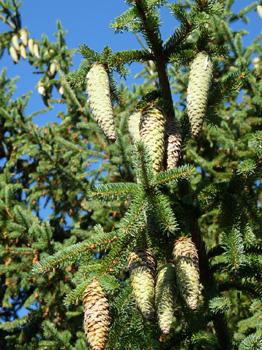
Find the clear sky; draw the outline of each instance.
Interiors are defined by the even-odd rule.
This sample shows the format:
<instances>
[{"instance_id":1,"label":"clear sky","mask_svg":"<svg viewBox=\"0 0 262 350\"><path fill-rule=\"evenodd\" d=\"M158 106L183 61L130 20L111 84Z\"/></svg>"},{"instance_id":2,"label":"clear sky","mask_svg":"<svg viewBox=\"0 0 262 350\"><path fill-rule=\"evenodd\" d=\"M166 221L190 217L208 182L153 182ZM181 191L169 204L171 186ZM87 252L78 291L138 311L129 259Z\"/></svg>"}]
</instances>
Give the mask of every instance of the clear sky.
<instances>
[{"instance_id":1,"label":"clear sky","mask_svg":"<svg viewBox=\"0 0 262 350\"><path fill-rule=\"evenodd\" d=\"M88 0L47 0L43 1L37 0L24 0L20 9L22 14L22 26L27 28L31 37L41 41L42 32L46 34L50 41L57 41L53 34L57 31L56 22L60 18L64 30L68 31L66 38L67 45L69 49L78 48L80 44L86 44L96 51L101 51L105 45L111 46L114 51L140 48L140 45L134 35L126 32L123 34L115 34L113 29L110 28L110 23L118 16L128 9L128 7L124 0L98 0L94 1ZM33 89L33 93L27 112L30 113L43 108L42 100L36 89L36 85L41 76L33 73L36 69L21 59L17 65L13 64L9 54L6 52L1 60L0 69L6 65L8 77L20 76L17 86L16 96L19 96ZM234 26L238 28L241 26L250 31L250 35L246 37L246 44L250 43L252 38L261 31L262 21L256 12L252 11L250 18L250 24L247 26L240 22ZM169 13L168 8L162 9L162 35L164 40L170 35L177 22ZM41 115L36 117L35 122L40 125L44 125L48 121L54 120L57 113L56 109L47 115ZM236 0L234 8L239 10L240 8L248 5L254 1L249 0ZM76 54L73 60L74 65L71 70L78 68L81 58L80 54ZM0 32L9 31L9 26L5 25L0 22ZM130 83L134 81L131 78L126 82Z\"/></svg>"}]
</instances>

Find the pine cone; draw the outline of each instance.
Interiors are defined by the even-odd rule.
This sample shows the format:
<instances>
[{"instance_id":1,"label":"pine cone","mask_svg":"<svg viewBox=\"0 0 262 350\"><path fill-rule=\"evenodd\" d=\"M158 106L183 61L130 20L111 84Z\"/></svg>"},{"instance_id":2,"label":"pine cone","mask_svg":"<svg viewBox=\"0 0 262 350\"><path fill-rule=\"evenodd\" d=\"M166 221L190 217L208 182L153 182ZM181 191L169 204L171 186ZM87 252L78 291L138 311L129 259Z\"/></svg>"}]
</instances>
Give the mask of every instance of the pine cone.
<instances>
[{"instance_id":1,"label":"pine cone","mask_svg":"<svg viewBox=\"0 0 262 350\"><path fill-rule=\"evenodd\" d=\"M29 52L31 56L34 56L34 39L32 38L31 37L28 41L28 46Z\"/></svg>"},{"instance_id":2,"label":"pine cone","mask_svg":"<svg viewBox=\"0 0 262 350\"><path fill-rule=\"evenodd\" d=\"M180 292L182 296L186 302L189 308L193 310L197 309L199 296L201 291L200 282L198 256L197 250L194 243L190 239L182 237L176 241L174 246L173 255L175 262L175 266L177 282Z\"/></svg>"},{"instance_id":3,"label":"pine cone","mask_svg":"<svg viewBox=\"0 0 262 350\"><path fill-rule=\"evenodd\" d=\"M169 334L175 308L175 303L177 294L175 284L175 269L174 264L166 263L159 266L157 270L157 278L156 282L155 295L156 307L158 318L158 323L161 330L164 334Z\"/></svg>"},{"instance_id":4,"label":"pine cone","mask_svg":"<svg viewBox=\"0 0 262 350\"><path fill-rule=\"evenodd\" d=\"M110 323L109 308L108 300L105 293L102 288L98 280L93 279L89 285L88 285L83 294L84 318L84 322L85 334L90 345L93 350L102 350L105 348L108 336Z\"/></svg>"},{"instance_id":5,"label":"pine cone","mask_svg":"<svg viewBox=\"0 0 262 350\"><path fill-rule=\"evenodd\" d=\"M140 136L142 141L144 141L149 150L152 159L154 172L157 173L162 169L163 160L164 152L164 134L165 120L164 116L162 112L158 107L153 104L148 105L150 106L145 107L142 111L142 116L140 124Z\"/></svg>"},{"instance_id":6,"label":"pine cone","mask_svg":"<svg viewBox=\"0 0 262 350\"><path fill-rule=\"evenodd\" d=\"M206 111L207 104L208 100L208 94L211 86L212 78L213 65L211 59L208 54L204 51L198 53L192 64L189 76L189 79L187 95L187 104L188 114L192 130L192 134L196 137L198 137L200 133Z\"/></svg>"},{"instance_id":7,"label":"pine cone","mask_svg":"<svg viewBox=\"0 0 262 350\"><path fill-rule=\"evenodd\" d=\"M148 249L144 250L138 247L132 252L131 252L128 259L130 276L132 291L138 307L145 318L149 321L153 319L154 313L154 270L155 266L153 254Z\"/></svg>"},{"instance_id":8,"label":"pine cone","mask_svg":"<svg viewBox=\"0 0 262 350\"><path fill-rule=\"evenodd\" d=\"M164 157L165 167L167 169L171 169L175 168L180 157L181 146L182 140L181 133L182 135L181 129L179 123L175 120L169 120L166 122L165 129L165 153Z\"/></svg>"},{"instance_id":9,"label":"pine cone","mask_svg":"<svg viewBox=\"0 0 262 350\"><path fill-rule=\"evenodd\" d=\"M26 48L22 43L20 46L20 54L23 59L26 60L27 57Z\"/></svg>"},{"instance_id":10,"label":"pine cone","mask_svg":"<svg viewBox=\"0 0 262 350\"><path fill-rule=\"evenodd\" d=\"M17 34L13 35L13 36L11 40L13 45L17 52L18 50L18 53L20 49L19 46L18 35Z\"/></svg>"},{"instance_id":11,"label":"pine cone","mask_svg":"<svg viewBox=\"0 0 262 350\"><path fill-rule=\"evenodd\" d=\"M128 120L128 127L132 142L134 143L139 141L140 139L140 133L139 128L141 117L141 111L134 111L130 116Z\"/></svg>"},{"instance_id":12,"label":"pine cone","mask_svg":"<svg viewBox=\"0 0 262 350\"><path fill-rule=\"evenodd\" d=\"M39 47L37 43L36 42L33 46L34 57L35 56L38 58L40 58L39 49Z\"/></svg>"},{"instance_id":13,"label":"pine cone","mask_svg":"<svg viewBox=\"0 0 262 350\"><path fill-rule=\"evenodd\" d=\"M97 64L92 67L87 75L87 93L89 97L90 105L91 110L93 115L99 126L109 140L114 141L116 140L116 136L115 132L113 110L111 101L110 96L110 91L109 80L107 72L105 68L101 64Z\"/></svg>"},{"instance_id":14,"label":"pine cone","mask_svg":"<svg viewBox=\"0 0 262 350\"><path fill-rule=\"evenodd\" d=\"M10 46L9 51L9 52L14 63L15 64L17 64L19 61L19 55L16 50L14 46Z\"/></svg>"},{"instance_id":15,"label":"pine cone","mask_svg":"<svg viewBox=\"0 0 262 350\"><path fill-rule=\"evenodd\" d=\"M20 31L20 38L22 42L22 43L26 48L28 41L28 33L26 29L24 28L23 27Z\"/></svg>"}]
</instances>

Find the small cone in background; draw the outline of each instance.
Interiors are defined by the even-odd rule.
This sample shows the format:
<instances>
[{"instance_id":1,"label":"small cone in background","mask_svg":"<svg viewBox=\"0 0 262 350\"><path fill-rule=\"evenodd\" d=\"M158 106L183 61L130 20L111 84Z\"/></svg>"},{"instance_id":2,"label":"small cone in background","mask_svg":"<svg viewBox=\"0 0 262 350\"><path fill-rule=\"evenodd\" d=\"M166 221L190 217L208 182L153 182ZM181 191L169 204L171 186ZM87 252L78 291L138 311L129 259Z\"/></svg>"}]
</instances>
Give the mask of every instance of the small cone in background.
<instances>
[{"instance_id":1,"label":"small cone in background","mask_svg":"<svg viewBox=\"0 0 262 350\"><path fill-rule=\"evenodd\" d=\"M56 66L55 62L51 62L50 66L49 67L49 74L50 76L54 76L56 72Z\"/></svg>"},{"instance_id":2,"label":"small cone in background","mask_svg":"<svg viewBox=\"0 0 262 350\"><path fill-rule=\"evenodd\" d=\"M195 310L198 305L199 296L201 292L199 269L198 255L197 250L194 243L189 239L184 237L180 237L175 243L173 251L173 257L175 262L175 266L177 282L179 290L182 296L190 309Z\"/></svg>"},{"instance_id":3,"label":"small cone in background","mask_svg":"<svg viewBox=\"0 0 262 350\"><path fill-rule=\"evenodd\" d=\"M157 173L162 170L163 163L164 149L164 138L165 118L162 112L158 107L153 104L146 106L142 111L142 116L140 124L140 134L141 140L145 143L149 150L153 164L153 168L155 173Z\"/></svg>"},{"instance_id":4,"label":"small cone in background","mask_svg":"<svg viewBox=\"0 0 262 350\"><path fill-rule=\"evenodd\" d=\"M43 96L47 95L46 94L46 90L44 85L40 80L37 85L38 93Z\"/></svg>"},{"instance_id":5,"label":"small cone in background","mask_svg":"<svg viewBox=\"0 0 262 350\"><path fill-rule=\"evenodd\" d=\"M154 318L154 270L155 266L154 259L152 252L147 249L143 249L139 247L135 248L130 254L128 260L128 264L129 268L132 291L134 297L137 305L142 314L144 318L150 321Z\"/></svg>"},{"instance_id":6,"label":"small cone in background","mask_svg":"<svg viewBox=\"0 0 262 350\"><path fill-rule=\"evenodd\" d=\"M130 116L128 120L128 127L131 139L133 143L138 142L140 139L140 133L139 128L141 117L142 115L140 110L138 111L134 111Z\"/></svg>"},{"instance_id":7,"label":"small cone in background","mask_svg":"<svg viewBox=\"0 0 262 350\"><path fill-rule=\"evenodd\" d=\"M30 38L28 41L28 49L31 56L34 56L35 55L34 50L34 42L33 38Z\"/></svg>"},{"instance_id":8,"label":"small cone in background","mask_svg":"<svg viewBox=\"0 0 262 350\"><path fill-rule=\"evenodd\" d=\"M211 85L213 73L213 65L210 56L204 51L198 53L191 66L187 93L187 109L192 131L192 134L196 137L198 137L201 131L202 126L206 111L207 104L208 100L208 95Z\"/></svg>"},{"instance_id":9,"label":"small cone in background","mask_svg":"<svg viewBox=\"0 0 262 350\"><path fill-rule=\"evenodd\" d=\"M23 27L20 31L20 38L22 42L22 44L26 47L28 43L28 33L26 29L24 28Z\"/></svg>"},{"instance_id":10,"label":"small cone in background","mask_svg":"<svg viewBox=\"0 0 262 350\"><path fill-rule=\"evenodd\" d=\"M257 5L257 11L260 18L262 19L262 6L261 5Z\"/></svg>"},{"instance_id":11,"label":"small cone in background","mask_svg":"<svg viewBox=\"0 0 262 350\"><path fill-rule=\"evenodd\" d=\"M175 285L175 269L174 264L166 263L159 266L157 270L157 275L155 291L155 301L159 327L164 334L169 334L173 318L175 308L177 293Z\"/></svg>"},{"instance_id":12,"label":"small cone in background","mask_svg":"<svg viewBox=\"0 0 262 350\"><path fill-rule=\"evenodd\" d=\"M175 168L180 157L181 148L182 140L182 132L179 123L175 120L167 120L165 127L165 150L164 161L166 168L167 169L171 169Z\"/></svg>"},{"instance_id":13,"label":"small cone in background","mask_svg":"<svg viewBox=\"0 0 262 350\"><path fill-rule=\"evenodd\" d=\"M35 43L33 47L34 56L37 56L35 57L40 58L39 49L39 48L38 44Z\"/></svg>"},{"instance_id":14,"label":"small cone in background","mask_svg":"<svg viewBox=\"0 0 262 350\"><path fill-rule=\"evenodd\" d=\"M105 135L109 140L115 142L116 138L114 123L113 109L110 97L110 89L108 73L102 64L95 64L90 70L87 75L87 93L89 97L90 105L91 110L93 115L99 126Z\"/></svg>"},{"instance_id":15,"label":"small cone in background","mask_svg":"<svg viewBox=\"0 0 262 350\"><path fill-rule=\"evenodd\" d=\"M10 46L9 51L9 52L14 63L17 64L19 61L19 55L17 51L14 46Z\"/></svg>"},{"instance_id":16,"label":"small cone in background","mask_svg":"<svg viewBox=\"0 0 262 350\"><path fill-rule=\"evenodd\" d=\"M20 54L23 59L26 60L27 57L26 48L22 43L20 46Z\"/></svg>"},{"instance_id":17,"label":"small cone in background","mask_svg":"<svg viewBox=\"0 0 262 350\"><path fill-rule=\"evenodd\" d=\"M18 35L16 34L14 35L13 36L11 40L13 45L15 49L19 52L20 48L19 47Z\"/></svg>"},{"instance_id":18,"label":"small cone in background","mask_svg":"<svg viewBox=\"0 0 262 350\"><path fill-rule=\"evenodd\" d=\"M100 284L98 280L93 279L89 285L88 285L83 294L84 320L84 324L85 334L90 345L93 350L102 350L105 348L108 337L109 331L110 322L109 309L109 305L107 297Z\"/></svg>"},{"instance_id":19,"label":"small cone in background","mask_svg":"<svg viewBox=\"0 0 262 350\"><path fill-rule=\"evenodd\" d=\"M62 95L64 94L64 89L62 85L60 84L55 84L56 87L59 94Z\"/></svg>"}]
</instances>

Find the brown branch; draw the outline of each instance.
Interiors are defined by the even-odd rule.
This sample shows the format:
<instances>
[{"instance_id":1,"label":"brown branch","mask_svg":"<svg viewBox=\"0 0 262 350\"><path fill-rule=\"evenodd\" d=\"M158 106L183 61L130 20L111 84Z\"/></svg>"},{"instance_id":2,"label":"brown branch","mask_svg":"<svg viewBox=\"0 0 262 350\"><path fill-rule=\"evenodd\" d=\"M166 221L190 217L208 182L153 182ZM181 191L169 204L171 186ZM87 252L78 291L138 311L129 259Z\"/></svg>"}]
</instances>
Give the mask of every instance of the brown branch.
<instances>
[{"instance_id":1,"label":"brown branch","mask_svg":"<svg viewBox=\"0 0 262 350\"><path fill-rule=\"evenodd\" d=\"M8 24L11 28L15 30L16 28L16 26L12 23L10 21L6 20L6 18L0 14L0 18L4 23Z\"/></svg>"}]
</instances>

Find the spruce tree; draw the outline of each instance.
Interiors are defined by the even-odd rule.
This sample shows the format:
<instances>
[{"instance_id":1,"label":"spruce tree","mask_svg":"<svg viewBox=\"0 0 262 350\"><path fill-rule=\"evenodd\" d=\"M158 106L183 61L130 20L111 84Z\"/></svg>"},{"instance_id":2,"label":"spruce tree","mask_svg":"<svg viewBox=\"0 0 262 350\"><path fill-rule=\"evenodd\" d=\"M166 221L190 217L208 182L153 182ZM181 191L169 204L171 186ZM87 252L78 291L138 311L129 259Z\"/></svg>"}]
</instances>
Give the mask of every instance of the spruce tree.
<instances>
[{"instance_id":1,"label":"spruce tree","mask_svg":"<svg viewBox=\"0 0 262 350\"><path fill-rule=\"evenodd\" d=\"M50 42L43 33L42 39L32 37L21 23L20 3L1 0L0 17L8 28L1 36L0 56L7 54L16 65L23 57L39 73L38 92L43 98L43 108L30 115L25 112L30 93L14 99L16 78L7 77L5 68L0 74L0 127L1 135L0 212L1 268L0 349L42 349L99 350L150 349L154 350L229 349L262 349L261 315L262 281L261 202L262 136L261 123L262 109L261 86L262 60L261 33L246 47L243 41L246 31L232 29L235 22L248 23L248 14L255 11L262 19L262 3L255 1L235 12L234 0L124 0L130 8L110 24L115 33L133 32L141 44L141 49L115 52L107 45L101 52L96 52L85 43L77 50L84 56L81 66L73 72L70 63L76 49L67 49L64 30L58 20L57 42ZM48 111L57 103L63 104L67 111L57 114L61 121L38 128L34 121L34 116ZM161 33L161 9L168 8L178 26L164 39ZM127 67L135 62L141 63L142 84L126 85ZM43 200L53 210L45 221L41 214ZM193 304L186 299L188 295L195 300ZM22 308L24 316L18 316Z\"/></svg>"}]
</instances>

